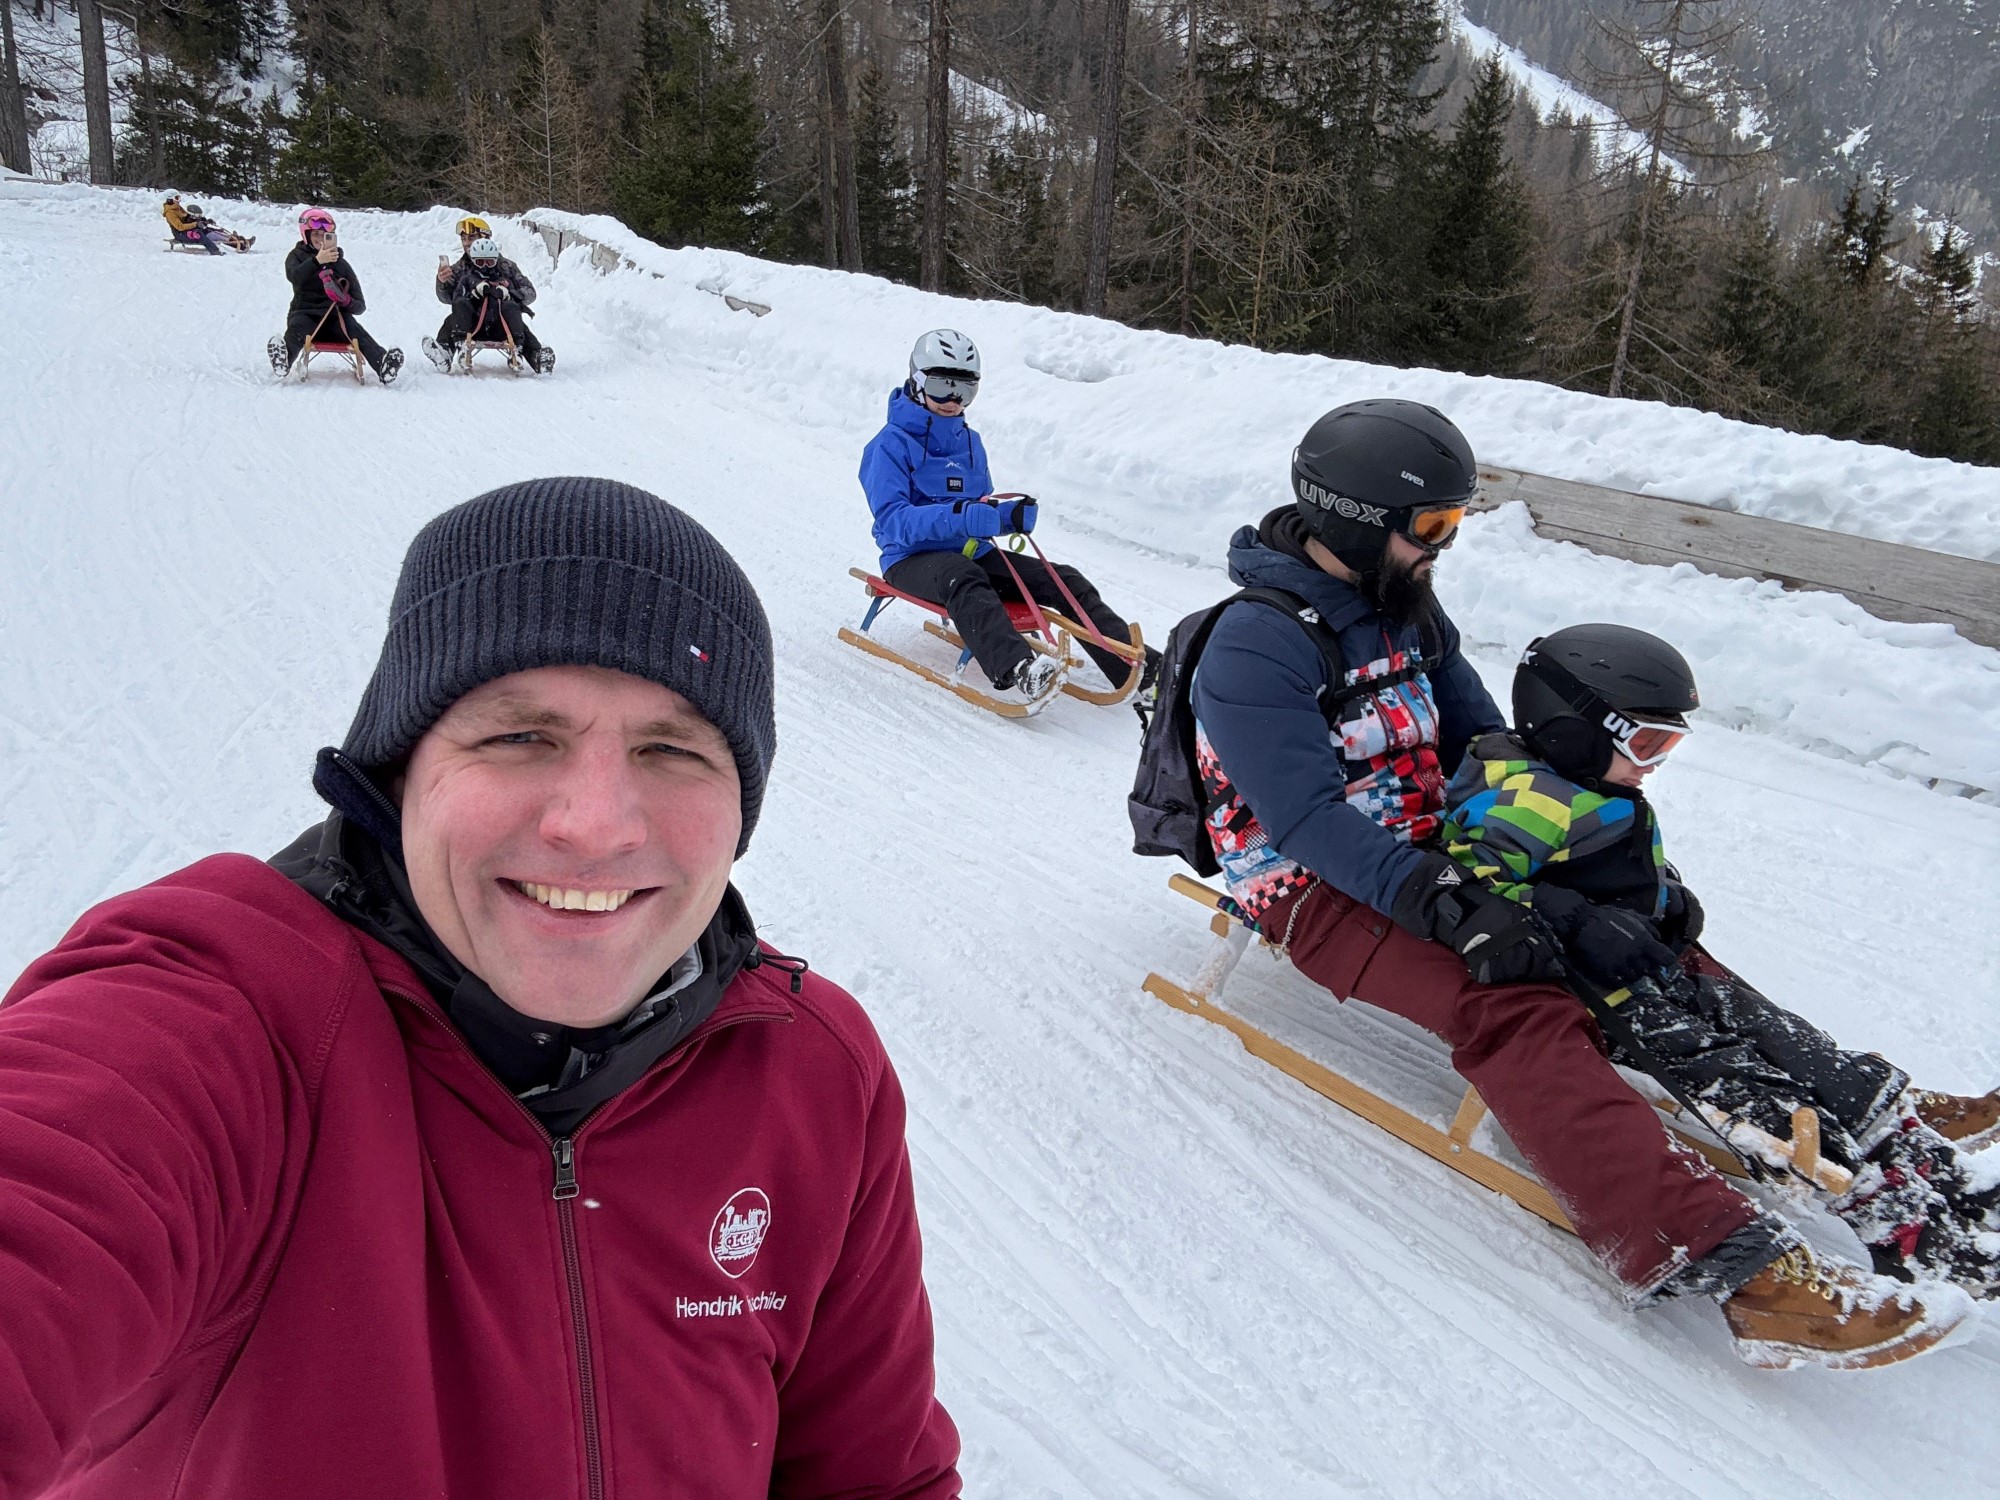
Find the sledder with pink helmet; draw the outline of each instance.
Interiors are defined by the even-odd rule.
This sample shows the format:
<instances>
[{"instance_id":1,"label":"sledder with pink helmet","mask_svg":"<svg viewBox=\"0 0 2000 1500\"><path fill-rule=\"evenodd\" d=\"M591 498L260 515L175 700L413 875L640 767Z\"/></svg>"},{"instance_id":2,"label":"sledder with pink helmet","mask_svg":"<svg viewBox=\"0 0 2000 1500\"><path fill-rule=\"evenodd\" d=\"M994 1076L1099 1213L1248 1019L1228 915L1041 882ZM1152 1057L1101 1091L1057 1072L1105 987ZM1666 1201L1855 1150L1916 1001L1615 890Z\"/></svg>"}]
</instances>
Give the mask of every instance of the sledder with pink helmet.
<instances>
[{"instance_id":1,"label":"sledder with pink helmet","mask_svg":"<svg viewBox=\"0 0 2000 1500\"><path fill-rule=\"evenodd\" d=\"M326 208L308 207L299 216L301 238L286 257L286 275L294 289L284 335L270 339L268 351L274 371L282 378L297 369L307 342L351 344L385 385L394 382L405 358L399 348L384 349L362 326L358 316L367 308L359 280L338 244L334 217Z\"/></svg>"}]
</instances>

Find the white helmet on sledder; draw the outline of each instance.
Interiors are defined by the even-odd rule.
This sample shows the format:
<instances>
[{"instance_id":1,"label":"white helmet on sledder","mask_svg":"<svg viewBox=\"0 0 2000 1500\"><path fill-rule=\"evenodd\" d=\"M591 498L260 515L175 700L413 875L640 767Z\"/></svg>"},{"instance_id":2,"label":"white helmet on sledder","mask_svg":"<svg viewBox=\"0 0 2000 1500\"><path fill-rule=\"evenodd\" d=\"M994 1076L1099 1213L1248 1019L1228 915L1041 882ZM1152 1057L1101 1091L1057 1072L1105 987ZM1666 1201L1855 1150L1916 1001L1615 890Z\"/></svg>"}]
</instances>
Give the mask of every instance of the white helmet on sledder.
<instances>
[{"instance_id":1,"label":"white helmet on sledder","mask_svg":"<svg viewBox=\"0 0 2000 1500\"><path fill-rule=\"evenodd\" d=\"M981 374L980 355L972 340L961 332L946 328L929 331L916 340L909 359L909 382L912 394L920 392L937 402L957 401L967 406L976 394Z\"/></svg>"}]
</instances>

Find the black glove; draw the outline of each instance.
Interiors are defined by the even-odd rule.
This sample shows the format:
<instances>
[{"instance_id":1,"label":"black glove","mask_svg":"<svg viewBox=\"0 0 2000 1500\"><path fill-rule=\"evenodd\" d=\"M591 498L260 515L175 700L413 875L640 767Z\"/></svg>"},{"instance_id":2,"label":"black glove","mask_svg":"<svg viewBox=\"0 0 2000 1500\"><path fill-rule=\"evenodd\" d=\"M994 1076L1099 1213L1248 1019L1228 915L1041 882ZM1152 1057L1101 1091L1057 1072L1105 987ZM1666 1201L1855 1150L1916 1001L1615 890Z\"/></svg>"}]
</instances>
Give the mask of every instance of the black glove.
<instances>
[{"instance_id":1,"label":"black glove","mask_svg":"<svg viewBox=\"0 0 2000 1500\"><path fill-rule=\"evenodd\" d=\"M1678 966L1676 953L1656 936L1651 923L1636 913L1622 908L1585 903L1585 910L1566 939L1569 950L1586 975L1613 989Z\"/></svg>"},{"instance_id":2,"label":"black glove","mask_svg":"<svg viewBox=\"0 0 2000 1500\"><path fill-rule=\"evenodd\" d=\"M1560 956L1555 941L1529 908L1492 892L1467 877L1462 867L1439 853L1427 853L1396 893L1390 913L1392 920L1415 935L1447 944L1464 959L1473 979L1486 985L1557 977L1561 971Z\"/></svg>"},{"instance_id":3,"label":"black glove","mask_svg":"<svg viewBox=\"0 0 2000 1500\"><path fill-rule=\"evenodd\" d=\"M475 282L471 290L474 300L483 299L488 295L491 288L488 282L483 280Z\"/></svg>"},{"instance_id":4,"label":"black glove","mask_svg":"<svg viewBox=\"0 0 2000 1500\"><path fill-rule=\"evenodd\" d=\"M491 292L504 302L511 299L511 289L503 283L493 283Z\"/></svg>"},{"instance_id":5,"label":"black glove","mask_svg":"<svg viewBox=\"0 0 2000 1500\"><path fill-rule=\"evenodd\" d=\"M1705 915L1699 900L1675 877L1669 874L1666 878L1667 904L1658 926L1662 941L1677 952L1683 951L1697 941L1705 927Z\"/></svg>"}]
</instances>

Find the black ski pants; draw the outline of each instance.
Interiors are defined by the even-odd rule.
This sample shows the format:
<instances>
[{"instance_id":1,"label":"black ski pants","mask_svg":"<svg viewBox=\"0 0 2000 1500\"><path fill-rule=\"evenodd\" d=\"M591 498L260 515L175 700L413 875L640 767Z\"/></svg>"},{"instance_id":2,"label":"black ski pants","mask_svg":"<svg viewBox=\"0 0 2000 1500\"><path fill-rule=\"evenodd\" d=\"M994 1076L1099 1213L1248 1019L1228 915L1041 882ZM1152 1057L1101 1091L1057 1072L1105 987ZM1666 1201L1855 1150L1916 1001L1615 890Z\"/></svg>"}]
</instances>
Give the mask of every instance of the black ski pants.
<instances>
[{"instance_id":1,"label":"black ski pants","mask_svg":"<svg viewBox=\"0 0 2000 1500\"><path fill-rule=\"evenodd\" d=\"M321 324L321 312L295 309L288 314L285 337L289 363L295 363L302 348L317 326L321 342L342 342L349 338L358 344L367 363L379 374L385 350L354 317L335 306Z\"/></svg>"},{"instance_id":2,"label":"black ski pants","mask_svg":"<svg viewBox=\"0 0 2000 1500\"><path fill-rule=\"evenodd\" d=\"M1637 992L1617 1008L1645 1052L1638 1056L1609 1032L1615 1061L1650 1074L1689 1097L1784 1140L1790 1139L1792 1110L1808 1104L1821 1115L1824 1154L1851 1170L1859 1164L1856 1142L1908 1085L1908 1075L1877 1055L1847 1051L1805 1019L1777 1005L1699 948L1690 948L1682 970L1657 989Z\"/></svg>"},{"instance_id":3,"label":"black ski pants","mask_svg":"<svg viewBox=\"0 0 2000 1500\"><path fill-rule=\"evenodd\" d=\"M1007 567L1009 559L1035 601L1068 614L1070 607L1045 563L1033 554L1003 558L997 546L972 560L959 551L925 551L900 560L885 572L885 581L902 591L943 605L989 680L996 684L1008 682L1033 651L1012 625L1003 601L1021 601L1022 595ZM1057 563L1053 567L1090 621L1107 639L1129 641L1130 625L1107 608L1089 580L1073 567ZM1135 665L1084 637L1078 643L1114 686L1122 686Z\"/></svg>"},{"instance_id":4,"label":"black ski pants","mask_svg":"<svg viewBox=\"0 0 2000 1500\"><path fill-rule=\"evenodd\" d=\"M482 342L503 340L502 325L510 332L522 355L531 359L541 346L528 323L522 304L510 299L489 298L462 298L454 300L452 312L439 330L438 343L448 346L455 346L475 333Z\"/></svg>"}]
</instances>

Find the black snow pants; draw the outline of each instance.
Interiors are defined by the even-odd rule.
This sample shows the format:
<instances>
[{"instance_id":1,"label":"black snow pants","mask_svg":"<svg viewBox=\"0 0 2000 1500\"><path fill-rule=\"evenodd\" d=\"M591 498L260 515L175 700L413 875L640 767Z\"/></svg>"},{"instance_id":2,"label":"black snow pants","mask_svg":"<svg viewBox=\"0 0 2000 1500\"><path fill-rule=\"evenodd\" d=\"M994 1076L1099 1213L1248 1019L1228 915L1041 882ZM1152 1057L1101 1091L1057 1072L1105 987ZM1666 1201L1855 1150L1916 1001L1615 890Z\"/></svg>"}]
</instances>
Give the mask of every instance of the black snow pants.
<instances>
[{"instance_id":1,"label":"black snow pants","mask_svg":"<svg viewBox=\"0 0 2000 1500\"><path fill-rule=\"evenodd\" d=\"M1852 1171L1860 1162L1856 1140L1866 1135L1909 1084L1908 1075L1878 1055L1846 1051L1807 1020L1777 1005L1699 948L1690 948L1682 970L1656 989L1637 991L1617 1008L1647 1055L1633 1056L1619 1039L1611 1038L1614 1061L1652 1074L1682 1094L1784 1141L1790 1139L1792 1111L1803 1104L1813 1107L1822 1117L1822 1152Z\"/></svg>"},{"instance_id":2,"label":"black snow pants","mask_svg":"<svg viewBox=\"0 0 2000 1500\"><path fill-rule=\"evenodd\" d=\"M511 334L522 356L531 360L541 346L529 325L521 304L511 298L501 299L490 296L484 299L462 298L454 299L452 312L440 329L437 342L452 348L475 333L480 341L503 342L502 323Z\"/></svg>"},{"instance_id":3,"label":"black snow pants","mask_svg":"<svg viewBox=\"0 0 2000 1500\"><path fill-rule=\"evenodd\" d=\"M1649 1055L1638 1058L1613 1037L1612 1058L1675 1085L1685 1096L1718 1109L1728 1123L1748 1122L1781 1141L1790 1140L1792 1109L1809 1104L1820 1116L1822 1154L1855 1174L1850 1190L1825 1205L1867 1245L1876 1271L1899 1278L1943 1276L1986 1298L2000 1297L2000 1256L1988 1248L2000 1226L2000 1188L1971 1173L1955 1149L1908 1110L1908 1074L1876 1055L1845 1051L1810 1023L1769 1000L1697 947L1683 958L1683 971L1653 992L1639 991L1618 1007ZM1789 1174L1744 1153L1751 1175L1768 1181Z\"/></svg>"},{"instance_id":4,"label":"black snow pants","mask_svg":"<svg viewBox=\"0 0 2000 1500\"><path fill-rule=\"evenodd\" d=\"M293 310L288 313L285 338L289 362L295 363L304 344L318 326L321 342L343 342L350 337L358 344L367 363L379 374L385 351L354 316L336 306L326 316L322 326L320 312L309 310Z\"/></svg>"},{"instance_id":5,"label":"black snow pants","mask_svg":"<svg viewBox=\"0 0 2000 1500\"><path fill-rule=\"evenodd\" d=\"M1008 682L1033 651L1012 625L1002 601L1020 601L1022 597L997 546L971 560L958 551L924 551L901 560L886 570L885 581L900 590L943 605L981 668L994 684ZM1055 564L1054 569L1089 619L1107 639L1129 641L1131 627L1106 606L1089 580L1072 566ZM1067 614L1071 608L1040 557L1013 555L1012 565L1036 601ZM1081 637L1078 643L1114 686L1122 686L1135 665Z\"/></svg>"}]
</instances>

